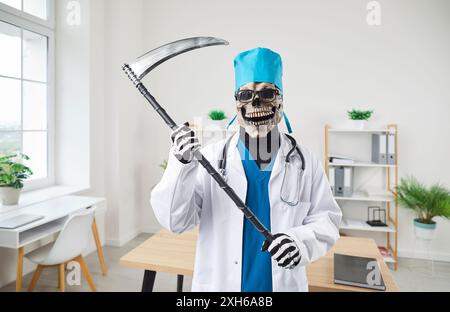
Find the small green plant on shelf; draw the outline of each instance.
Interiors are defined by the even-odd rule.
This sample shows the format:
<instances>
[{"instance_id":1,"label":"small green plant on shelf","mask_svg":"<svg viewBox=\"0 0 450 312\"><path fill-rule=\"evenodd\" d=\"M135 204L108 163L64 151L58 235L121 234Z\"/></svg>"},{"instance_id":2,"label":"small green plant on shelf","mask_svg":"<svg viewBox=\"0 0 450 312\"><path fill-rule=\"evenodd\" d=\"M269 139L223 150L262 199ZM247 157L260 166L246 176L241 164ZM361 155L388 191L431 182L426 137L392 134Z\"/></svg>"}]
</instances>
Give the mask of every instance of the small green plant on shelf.
<instances>
[{"instance_id":1,"label":"small green plant on shelf","mask_svg":"<svg viewBox=\"0 0 450 312\"><path fill-rule=\"evenodd\" d=\"M436 183L428 187L413 177L407 177L409 178L402 179L400 184L396 189L397 197L400 204L405 208L413 210L417 214L418 218L416 221L422 224L435 225L436 223L434 219L436 217L441 217L450 219L450 191L441 184Z\"/></svg>"},{"instance_id":2,"label":"small green plant on shelf","mask_svg":"<svg viewBox=\"0 0 450 312\"><path fill-rule=\"evenodd\" d=\"M213 110L215 111L211 111L208 116L209 116L210 119L214 121L221 121L227 119L226 113L220 110Z\"/></svg>"},{"instance_id":3,"label":"small green plant on shelf","mask_svg":"<svg viewBox=\"0 0 450 312\"><path fill-rule=\"evenodd\" d=\"M348 111L348 115L351 120L357 120L368 121L372 116L374 112L375 111L367 111L352 109L354 110Z\"/></svg>"},{"instance_id":4,"label":"small green plant on shelf","mask_svg":"<svg viewBox=\"0 0 450 312\"><path fill-rule=\"evenodd\" d=\"M168 165L168 161L166 160L165 160L158 166L161 168L165 171L166 170Z\"/></svg>"}]
</instances>

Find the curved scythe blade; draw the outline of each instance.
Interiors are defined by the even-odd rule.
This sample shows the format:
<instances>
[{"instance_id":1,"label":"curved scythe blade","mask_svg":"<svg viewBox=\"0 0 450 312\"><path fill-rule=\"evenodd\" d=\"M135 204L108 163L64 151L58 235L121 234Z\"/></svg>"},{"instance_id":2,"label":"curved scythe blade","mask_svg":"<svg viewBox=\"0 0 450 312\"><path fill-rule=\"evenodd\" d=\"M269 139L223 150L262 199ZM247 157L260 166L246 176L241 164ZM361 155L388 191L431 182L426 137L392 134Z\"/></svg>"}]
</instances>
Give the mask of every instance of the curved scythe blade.
<instances>
[{"instance_id":1,"label":"curved scythe blade","mask_svg":"<svg viewBox=\"0 0 450 312\"><path fill-rule=\"evenodd\" d=\"M229 43L225 40L212 37L195 37L180 40L170 43L155 49L143 55L133 62L126 65L131 69L137 78L139 80L143 79L148 73L161 64L178 55L200 48L219 45L228 45Z\"/></svg>"}]
</instances>

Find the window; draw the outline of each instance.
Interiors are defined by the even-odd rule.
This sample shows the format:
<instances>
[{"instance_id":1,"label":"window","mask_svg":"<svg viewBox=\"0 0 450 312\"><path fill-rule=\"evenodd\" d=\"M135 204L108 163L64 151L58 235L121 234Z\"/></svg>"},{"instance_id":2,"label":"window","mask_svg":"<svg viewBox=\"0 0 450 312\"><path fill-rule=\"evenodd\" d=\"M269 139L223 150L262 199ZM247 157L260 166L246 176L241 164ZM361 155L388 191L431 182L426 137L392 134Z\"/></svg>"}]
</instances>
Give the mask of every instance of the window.
<instances>
[{"instance_id":1,"label":"window","mask_svg":"<svg viewBox=\"0 0 450 312\"><path fill-rule=\"evenodd\" d=\"M53 99L53 65L54 45L53 41L54 31L25 18L5 12L0 6L0 154L24 153L30 157L28 164L35 173L26 184L26 189L33 189L52 184L54 180L53 167L53 135L52 131ZM0 2L17 9L39 17L47 18L47 0L0 0Z\"/></svg>"},{"instance_id":2,"label":"window","mask_svg":"<svg viewBox=\"0 0 450 312\"><path fill-rule=\"evenodd\" d=\"M49 18L49 4L50 4L48 0L0 0L0 3L12 8L15 10L23 12L41 19L46 20Z\"/></svg>"}]
</instances>

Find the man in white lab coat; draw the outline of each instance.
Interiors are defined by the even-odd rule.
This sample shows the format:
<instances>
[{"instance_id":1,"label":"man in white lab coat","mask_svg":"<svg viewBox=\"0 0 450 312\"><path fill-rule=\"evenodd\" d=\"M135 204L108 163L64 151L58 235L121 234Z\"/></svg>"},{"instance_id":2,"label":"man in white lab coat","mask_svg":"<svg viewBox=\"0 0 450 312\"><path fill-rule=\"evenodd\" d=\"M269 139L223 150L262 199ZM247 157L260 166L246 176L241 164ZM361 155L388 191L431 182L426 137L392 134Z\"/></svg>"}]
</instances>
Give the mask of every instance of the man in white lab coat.
<instances>
[{"instance_id":1,"label":"man in white lab coat","mask_svg":"<svg viewBox=\"0 0 450 312\"><path fill-rule=\"evenodd\" d=\"M221 142L207 146L201 152L219 169L223 169L228 183L258 218L275 236L275 241L269 242L261 235L235 206L233 202L192 156L200 146L194 132L186 126L180 127L172 133L173 146L171 150L167 169L161 181L152 192L151 203L156 216L163 227L175 233L180 233L191 230L200 224L192 291L203 291L263 292L272 291L309 291L305 266L323 256L335 243L339 237L339 226L342 214L332 195L331 189L322 166L316 157L306 148L297 144L293 138L279 133L278 124L285 118L289 129L289 123L283 109L282 64L281 57L270 49L258 48L240 54L235 58L237 118L240 129L235 135ZM226 168L219 168L219 163L223 166L222 158L226 159Z\"/></svg>"}]
</instances>

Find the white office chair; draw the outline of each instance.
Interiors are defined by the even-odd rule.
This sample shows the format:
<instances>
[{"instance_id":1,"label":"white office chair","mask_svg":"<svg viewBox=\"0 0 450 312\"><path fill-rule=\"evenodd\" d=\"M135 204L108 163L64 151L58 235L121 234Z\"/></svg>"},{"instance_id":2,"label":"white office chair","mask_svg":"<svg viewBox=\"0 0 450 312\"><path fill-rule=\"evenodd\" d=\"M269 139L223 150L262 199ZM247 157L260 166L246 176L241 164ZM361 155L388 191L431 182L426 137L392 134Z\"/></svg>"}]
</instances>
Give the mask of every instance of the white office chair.
<instances>
[{"instance_id":1,"label":"white office chair","mask_svg":"<svg viewBox=\"0 0 450 312\"><path fill-rule=\"evenodd\" d=\"M44 268L58 266L59 270L59 290L64 293L65 285L65 264L72 261L78 261L81 269L89 285L91 290L95 292L96 288L87 266L81 253L88 247L89 235L94 216L95 209L91 208L85 212L69 217L55 242L42 247L24 256L34 263L38 265L31 281L28 291L32 292Z\"/></svg>"}]
</instances>

